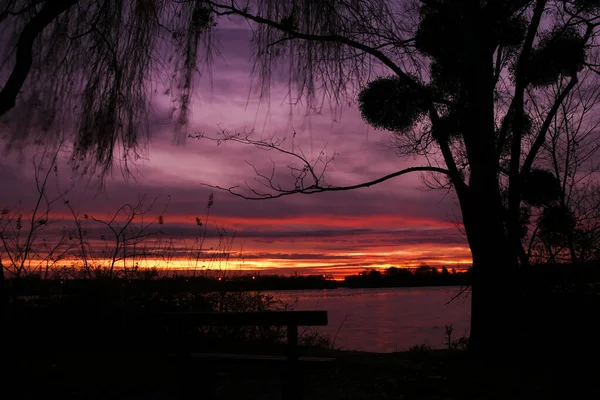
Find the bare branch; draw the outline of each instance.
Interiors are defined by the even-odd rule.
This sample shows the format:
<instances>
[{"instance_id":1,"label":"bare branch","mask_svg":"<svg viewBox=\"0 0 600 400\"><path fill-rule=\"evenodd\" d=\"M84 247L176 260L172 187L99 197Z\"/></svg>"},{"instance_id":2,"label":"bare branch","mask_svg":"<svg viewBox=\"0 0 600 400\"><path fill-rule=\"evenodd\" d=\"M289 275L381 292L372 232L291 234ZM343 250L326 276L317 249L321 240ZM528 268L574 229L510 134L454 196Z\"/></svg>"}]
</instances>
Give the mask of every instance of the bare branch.
<instances>
[{"instance_id":1,"label":"bare branch","mask_svg":"<svg viewBox=\"0 0 600 400\"><path fill-rule=\"evenodd\" d=\"M269 188L277 192L275 194L267 193L262 193L252 189L254 196L248 196L236 191L239 185L225 188L215 185L204 184L206 186L221 190L226 191L238 197L251 200L255 200L272 199L294 194L311 194L325 192L354 190L360 188L369 187L399 176L414 172L435 172L450 175L449 171L442 168L427 166L421 166L417 167L411 167L392 173L371 181L349 186L331 186L333 185L322 186L318 183L312 185L291 190L286 190L274 185Z\"/></svg>"},{"instance_id":2,"label":"bare branch","mask_svg":"<svg viewBox=\"0 0 600 400\"><path fill-rule=\"evenodd\" d=\"M571 90L574 88L578 81L577 74L571 77L569 82L563 90L557 97L547 115L532 146L527 155L520 172L522 176L526 175L530 171L534 161L539 151L542 147L546 139L547 132L559 108Z\"/></svg>"},{"instance_id":3,"label":"bare branch","mask_svg":"<svg viewBox=\"0 0 600 400\"><path fill-rule=\"evenodd\" d=\"M324 180L325 172L333 157L327 159L325 149L320 152L316 160L311 162L301 150L297 153L282 148L283 140L272 137L267 139L257 140L250 138L250 134L230 133L222 129L220 137L214 138L199 134L190 136L197 139L202 138L215 141L219 143L232 142L248 145L267 151L273 151L287 156L296 161L300 162L300 167L288 165L293 182L288 189L275 181L275 169L274 164L268 174L262 173L253 165L247 162L255 172L255 180L268 191L260 191L245 182L246 189L253 195L246 195L238 191L239 185L226 188L216 185L204 184L206 186L225 191L242 198L255 200L262 199L272 199L294 194L311 194L323 192L344 191L373 186L399 176L414 172L434 172L448 175L452 179L452 173L447 169L431 166L421 166L408 168L386 175L374 180L347 186L337 186L326 184ZM316 169L320 164L320 170Z\"/></svg>"}]
</instances>

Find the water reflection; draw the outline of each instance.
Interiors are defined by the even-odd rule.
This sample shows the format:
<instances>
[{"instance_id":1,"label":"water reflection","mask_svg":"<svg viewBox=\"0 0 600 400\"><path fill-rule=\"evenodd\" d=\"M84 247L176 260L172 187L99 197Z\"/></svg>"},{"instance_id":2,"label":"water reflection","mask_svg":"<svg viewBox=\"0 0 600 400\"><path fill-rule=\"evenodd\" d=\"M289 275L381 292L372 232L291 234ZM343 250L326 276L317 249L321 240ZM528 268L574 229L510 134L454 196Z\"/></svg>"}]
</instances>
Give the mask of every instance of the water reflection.
<instances>
[{"instance_id":1,"label":"water reflection","mask_svg":"<svg viewBox=\"0 0 600 400\"><path fill-rule=\"evenodd\" d=\"M423 287L417 288L347 289L269 292L289 302L297 301L296 310L312 310L323 309L328 311L329 323L328 327L319 327L318 331L329 335L335 339L335 346L348 350L376 352L385 352L404 351L415 345L426 344L434 348L444 348L445 326L452 324L454 329L453 340L468 334L470 311L470 300L467 295L463 295L449 304L445 304L460 291L461 287Z\"/></svg>"}]
</instances>

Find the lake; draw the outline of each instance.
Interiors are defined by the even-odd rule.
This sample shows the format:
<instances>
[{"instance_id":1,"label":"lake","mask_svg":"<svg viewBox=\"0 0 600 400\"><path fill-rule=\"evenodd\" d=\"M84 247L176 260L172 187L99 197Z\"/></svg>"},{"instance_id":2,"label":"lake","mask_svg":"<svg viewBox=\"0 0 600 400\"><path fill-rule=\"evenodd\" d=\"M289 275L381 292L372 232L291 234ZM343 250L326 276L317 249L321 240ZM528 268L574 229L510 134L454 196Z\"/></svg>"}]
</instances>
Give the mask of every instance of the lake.
<instances>
[{"instance_id":1,"label":"lake","mask_svg":"<svg viewBox=\"0 0 600 400\"><path fill-rule=\"evenodd\" d=\"M297 291L273 291L268 292L287 302L296 302L295 310L328 310L329 326L309 328L330 336L335 341L334 346L346 350L352 350L384 353L389 352L404 351L415 345L427 344L433 348L444 348L445 326L451 324L454 329L452 337L456 339L468 335L470 312L470 298L468 294L464 294L447 305L446 303L461 291L461 287L420 287L416 288L332 289ZM300 334L304 328L300 327Z\"/></svg>"}]
</instances>

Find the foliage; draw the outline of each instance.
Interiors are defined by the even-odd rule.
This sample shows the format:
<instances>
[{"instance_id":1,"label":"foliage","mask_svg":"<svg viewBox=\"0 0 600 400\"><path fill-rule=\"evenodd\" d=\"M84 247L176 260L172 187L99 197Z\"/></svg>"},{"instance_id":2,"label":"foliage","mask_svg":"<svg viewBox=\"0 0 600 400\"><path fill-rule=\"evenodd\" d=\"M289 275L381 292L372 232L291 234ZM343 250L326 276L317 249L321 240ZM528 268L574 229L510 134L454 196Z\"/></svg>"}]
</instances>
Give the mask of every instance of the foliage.
<instances>
[{"instance_id":1,"label":"foliage","mask_svg":"<svg viewBox=\"0 0 600 400\"><path fill-rule=\"evenodd\" d=\"M466 351L468 348L468 338L463 336L457 339L453 339L452 335L454 331L452 324L448 325L445 325L445 336L444 340L448 350L453 350Z\"/></svg>"},{"instance_id":2,"label":"foliage","mask_svg":"<svg viewBox=\"0 0 600 400\"><path fill-rule=\"evenodd\" d=\"M419 92L402 80L395 77L383 77L370 82L361 91L358 98L361 113L364 119L376 128L383 129L401 133L411 127L427 112L426 105L413 98L418 95Z\"/></svg>"},{"instance_id":3,"label":"foliage","mask_svg":"<svg viewBox=\"0 0 600 400\"><path fill-rule=\"evenodd\" d=\"M280 342L285 338L284 329L272 327L212 328L190 333L199 342L194 345L192 337L164 337L155 315L160 312L183 311L268 311L284 309L288 305L270 296L251 292L218 292L196 293L186 291L171 278L161 278L152 284L144 279L95 279L67 281L61 295L39 293L33 296L16 296L7 306L5 334L17 345L33 348L50 342L63 347L95 350L108 349L123 351L136 351L152 344L155 350L172 347L189 340L190 349L203 345L216 344L224 341L237 342L261 342L272 343ZM115 335L119 337L119 343L112 343ZM36 338L42 337L44 341L36 343Z\"/></svg>"},{"instance_id":4,"label":"foliage","mask_svg":"<svg viewBox=\"0 0 600 400\"><path fill-rule=\"evenodd\" d=\"M549 205L560 199L562 191L560 183L553 173L547 170L537 169L533 169L528 175L523 178L523 188L522 193L523 201L531 205L538 206Z\"/></svg>"},{"instance_id":5,"label":"foliage","mask_svg":"<svg viewBox=\"0 0 600 400\"><path fill-rule=\"evenodd\" d=\"M576 29L569 27L557 27L541 39L539 45L532 53L528 68L527 79L533 86L547 86L558 81L561 76L570 76L580 71L584 66L586 55L585 41L581 34Z\"/></svg>"},{"instance_id":6,"label":"foliage","mask_svg":"<svg viewBox=\"0 0 600 400\"><path fill-rule=\"evenodd\" d=\"M576 222L573 213L567 208L560 206L545 207L540 217L539 225L540 229L540 236L551 245L556 245L564 242L566 237L575 227Z\"/></svg>"},{"instance_id":7,"label":"foliage","mask_svg":"<svg viewBox=\"0 0 600 400\"><path fill-rule=\"evenodd\" d=\"M415 33L415 47L423 54L431 58L430 72L433 87L444 92L456 94L459 88L459 79L461 71L461 63L465 61L462 55L464 50L460 40L462 21L462 16L458 7L452 7L450 2L444 1L438 6L429 6L425 3L420 10L420 22Z\"/></svg>"},{"instance_id":8,"label":"foliage","mask_svg":"<svg viewBox=\"0 0 600 400\"><path fill-rule=\"evenodd\" d=\"M375 269L367 269L357 274L345 276L343 284L347 287L402 287L425 286L444 286L469 285L471 282L471 271L467 270L462 272L457 272L453 269L451 274L444 265L439 271L438 268L423 265L415 268L406 268L390 267L383 270L383 272Z\"/></svg>"},{"instance_id":9,"label":"foliage","mask_svg":"<svg viewBox=\"0 0 600 400\"><path fill-rule=\"evenodd\" d=\"M590 11L597 11L600 6L600 1L596 0L574 0L573 2L577 9L581 10Z\"/></svg>"},{"instance_id":10,"label":"foliage","mask_svg":"<svg viewBox=\"0 0 600 400\"><path fill-rule=\"evenodd\" d=\"M410 348L409 351L410 352L416 355L420 354L424 354L428 353L432 351L432 349L429 345L425 344L421 344L419 345L415 345Z\"/></svg>"}]
</instances>

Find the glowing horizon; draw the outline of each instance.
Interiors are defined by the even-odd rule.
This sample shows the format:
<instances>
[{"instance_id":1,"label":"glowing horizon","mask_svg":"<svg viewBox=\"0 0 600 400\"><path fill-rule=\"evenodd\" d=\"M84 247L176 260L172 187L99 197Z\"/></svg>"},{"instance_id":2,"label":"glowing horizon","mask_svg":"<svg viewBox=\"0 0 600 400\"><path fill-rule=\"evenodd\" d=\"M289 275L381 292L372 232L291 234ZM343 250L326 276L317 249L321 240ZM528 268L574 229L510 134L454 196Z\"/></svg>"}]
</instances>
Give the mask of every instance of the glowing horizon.
<instances>
[{"instance_id":1,"label":"glowing horizon","mask_svg":"<svg viewBox=\"0 0 600 400\"><path fill-rule=\"evenodd\" d=\"M122 204L136 204L140 196L145 196L149 203L156 199L151 211L144 214L144 223L155 221L158 215L163 215L164 223L155 227L165 232L163 246L170 236L175 243L171 259L181 259L188 251L182 243L192 244L195 238L204 236L208 195L214 191L214 204L210 211L205 249L218 246L219 233L215 225L226 230L230 238L235 234L231 250L242 253L242 268L283 271L341 273L391 266L445 265L449 266L471 264L471 256L466 238L460 231L460 211L454 196L444 191L424 191L420 173L402 176L368 188L342 192L287 196L275 200L248 201L205 185L245 188L245 183L258 185L254 169L269 174L274 166L277 182L287 187L294 182L286 168L294 162L282 155L232 143L217 143L207 140L189 140L183 145L175 145L171 99L159 90L152 100L150 132L144 159L137 160L133 167L133 179L123 179L116 167L107 178L102 192L96 191L94 177L82 177L68 167L69 153L59 159L58 174L52 177L49 189L73 187L64 197L83 220L85 214L107 221ZM323 149L335 156L335 161L328 165L325 182L332 185L351 185L372 180L407 167L428 164L423 158L399 158L389 144L393 136L390 132L373 130L364 123L353 101L342 109L309 113L300 106L290 108L286 80L274 80L270 98L266 100L252 94L249 76L252 67L247 58L251 33L243 25L228 24L217 27L215 35L222 43L223 60L215 61L212 77L198 80L190 121L185 128L190 133L205 133L212 136L223 128L233 132L254 132L257 138L274 135L288 140L284 143L302 152L308 159L315 160ZM29 161L40 149L32 145L25 148L21 154L13 153L0 160L0 181L6 189L0 201L0 208L13 209L21 201L24 216L30 211L36 199L35 174ZM57 236L63 224L73 230L73 217L61 200L52 206L50 235ZM86 231L97 253L106 245L100 238L105 232L90 225ZM197 216L203 222L202 228L194 224Z\"/></svg>"},{"instance_id":2,"label":"glowing horizon","mask_svg":"<svg viewBox=\"0 0 600 400\"><path fill-rule=\"evenodd\" d=\"M166 261L159 259L147 259L125 266L130 270L137 266L140 270L179 271L205 273L220 273L224 274L235 272L246 274L285 275L322 275L336 280L348 275L354 275L365 270L373 269L381 271L392 267L413 269L422 266L434 267L439 270L444 266L450 269L454 268L459 272L467 269L471 264L471 260L457 261L450 263L434 260L427 262L411 264L371 264L358 268L340 267L336 264L324 263L316 266L311 263L296 263L293 267L276 261L270 262L255 262L249 263L234 261L224 262L220 265L216 263L206 265L193 266L193 260L174 260ZM73 261L68 266L69 260L62 264L53 266L50 271L66 266L82 269L81 261ZM90 267L99 266L109 269L110 260L94 260L94 263L90 263ZM114 265L114 271L121 271L124 267L122 263Z\"/></svg>"}]
</instances>

